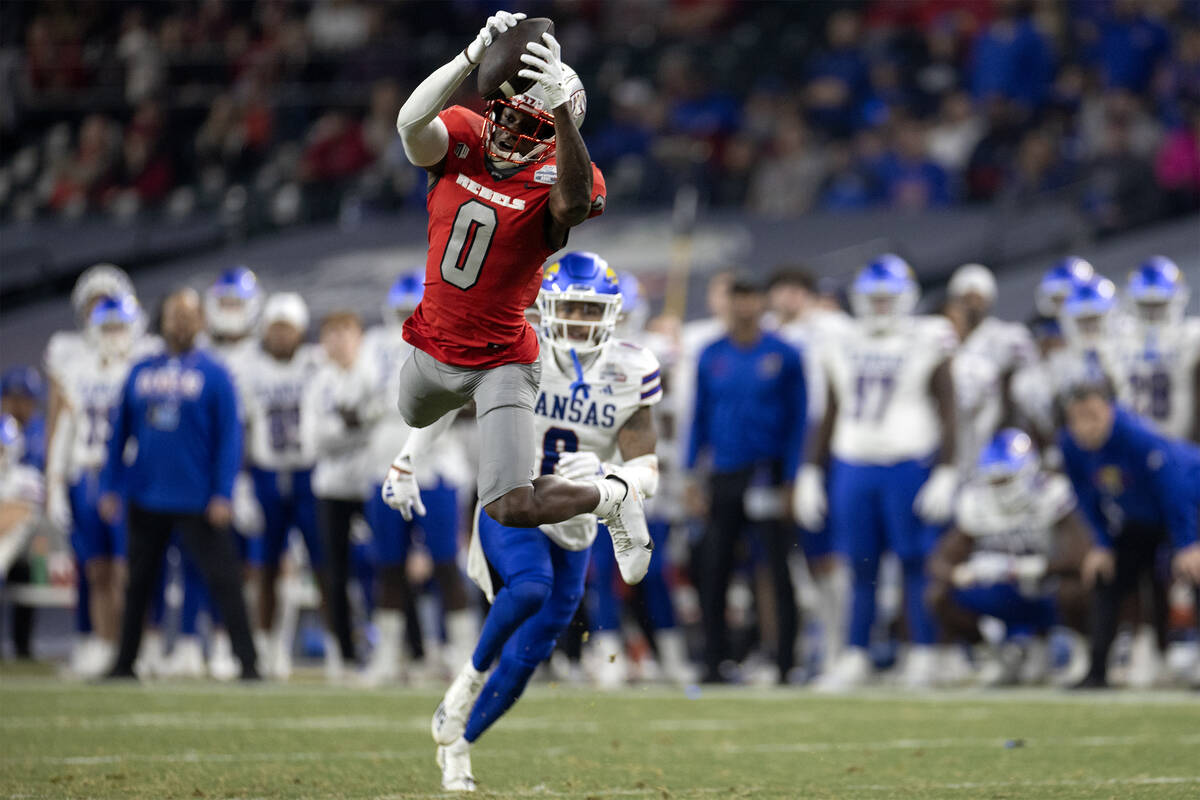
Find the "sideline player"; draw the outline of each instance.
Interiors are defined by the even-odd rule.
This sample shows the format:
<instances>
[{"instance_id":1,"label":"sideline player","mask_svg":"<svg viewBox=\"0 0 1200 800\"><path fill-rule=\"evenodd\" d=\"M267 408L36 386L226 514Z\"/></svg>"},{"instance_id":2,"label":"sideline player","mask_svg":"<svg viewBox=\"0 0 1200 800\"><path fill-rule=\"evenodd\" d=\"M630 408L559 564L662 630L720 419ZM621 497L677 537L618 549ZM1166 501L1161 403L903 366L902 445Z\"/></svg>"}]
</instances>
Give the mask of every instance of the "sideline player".
<instances>
[{"instance_id":1,"label":"sideline player","mask_svg":"<svg viewBox=\"0 0 1200 800\"><path fill-rule=\"evenodd\" d=\"M579 130L587 107L584 88L575 71L561 62L558 42L549 34L527 46L520 75L534 82L525 93L490 103L483 117L459 106L441 107L478 64L495 36L515 26L525 15L497 12L463 52L428 76L412 93L399 112L396 124L409 160L429 171L429 242L424 299L404 325L405 338L417 349L401 369L398 407L407 422L417 429L390 468L383 490L384 500L408 516L420 493L412 469L413 460L454 420L452 412L473 398L479 423L481 460L477 481L479 498L493 520L520 528L564 521L583 513L596 513L608 522L624 580L636 584L648 569L651 545L640 498L633 483L615 472L583 482L530 474L534 402L538 389L538 338L524 315L539 291L541 266L552 253L565 246L570 229L604 210L604 180L590 160Z\"/></svg>"},{"instance_id":2,"label":"sideline player","mask_svg":"<svg viewBox=\"0 0 1200 800\"><path fill-rule=\"evenodd\" d=\"M235 386L238 391L245 428L246 470L253 483L253 513L261 514L262 534L249 540L248 554L257 588L255 629L256 646L265 675L286 679L291 673L292 632L289 625L277 623L277 597L281 563L293 526L302 534L311 567L319 577L323 568L322 549L317 525L316 504L311 482L316 453L304 447L300 431L302 398L319 365L316 347L303 343L310 323L307 305L299 294L287 292L270 295L262 308L262 335L256 346L244 349L232 365ZM321 605L327 619L325 598L322 594ZM234 496L235 505L248 499ZM317 587L324 589L324 581L317 580Z\"/></svg>"},{"instance_id":3,"label":"sideline player","mask_svg":"<svg viewBox=\"0 0 1200 800\"><path fill-rule=\"evenodd\" d=\"M658 482L656 439L651 407L661 399L658 362L650 352L635 344L610 338L622 303L616 276L600 256L574 251L547 269L538 303L546 348L541 349L542 381L535 406L536 422L534 469L543 475L558 474L577 480L609 472L608 462L616 457L624 462L624 475L643 495L654 495ZM491 597L491 583L483 556L503 581L482 629L476 650L450 687L434 716L432 728L446 791L474 791L470 761L470 746L518 699L537 666L551 654L556 641L572 619L583 595L591 545L597 534L597 517L590 513L538 528L518 528L500 524L482 506L477 512L470 573ZM485 684L483 677L499 656L498 665Z\"/></svg>"},{"instance_id":4,"label":"sideline player","mask_svg":"<svg viewBox=\"0 0 1200 800\"><path fill-rule=\"evenodd\" d=\"M47 466L47 514L55 525L70 532L71 544L79 563L83 565L89 585L88 603L94 634L84 645L80 674L94 678L109 670L115 657L125 586L126 533L123 520L111 525L100 518L97 508L99 500L99 477L107 456L107 444L111 431L110 422L131 366L141 327L141 310L132 294L101 297L92 307L86 327L86 350L81 350L57 380L62 401Z\"/></svg>"},{"instance_id":5,"label":"sideline player","mask_svg":"<svg viewBox=\"0 0 1200 800\"><path fill-rule=\"evenodd\" d=\"M1037 684L1049 677L1050 663L1047 636L1053 626L1069 619L1076 630L1082 629L1085 599L1078 571L1092 539L1067 477L1043 471L1030 435L1012 428L999 431L977 457L975 475L964 487L957 502L955 530L943 537L929 560L931 582L927 598L946 635L975 645L983 641L977 624L982 616L994 617L1005 624L1005 640L979 674L983 685ZM1076 648L1082 666L1083 648L1081 637ZM1064 678L1070 684L1082 677L1082 673Z\"/></svg>"},{"instance_id":6,"label":"sideline player","mask_svg":"<svg viewBox=\"0 0 1200 800\"><path fill-rule=\"evenodd\" d=\"M886 549L895 553L902 566L906 610L913 645L901 680L912 687L928 686L936 676L936 625L924 603L926 583L925 560L943 524L950 520L957 486L954 391L949 360L958 342L950 323L943 317L913 316L919 290L910 266L898 256L884 253L858 274L850 291L855 324L844 337L832 343L826 354L829 385L825 419L810 443L810 455L797 480L795 500L796 515L809 530L820 530L828 508L835 541L852 572L852 601L848 648L820 682L824 690L844 690L867 682L871 669L867 649L876 609L876 588L880 559ZM828 461L828 502L824 472Z\"/></svg>"}]
</instances>

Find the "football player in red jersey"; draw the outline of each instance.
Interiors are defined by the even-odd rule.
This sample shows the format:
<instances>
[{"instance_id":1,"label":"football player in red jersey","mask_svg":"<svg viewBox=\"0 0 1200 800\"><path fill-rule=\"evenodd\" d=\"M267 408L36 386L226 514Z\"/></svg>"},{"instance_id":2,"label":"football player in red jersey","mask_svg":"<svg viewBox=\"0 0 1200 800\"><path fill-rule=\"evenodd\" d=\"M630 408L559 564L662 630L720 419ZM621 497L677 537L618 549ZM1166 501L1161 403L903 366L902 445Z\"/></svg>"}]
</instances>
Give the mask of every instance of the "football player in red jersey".
<instances>
[{"instance_id":1,"label":"football player in red jersey","mask_svg":"<svg viewBox=\"0 0 1200 800\"><path fill-rule=\"evenodd\" d=\"M465 402L474 399L481 438L478 498L489 517L505 526L531 528L593 512L608 524L624 580L635 584L644 576L652 549L636 484L612 471L584 482L551 475L535 477L534 404L539 388L538 339L523 313L538 297L544 261L566 244L570 228L604 211L604 183L578 131L586 110L586 94L577 74L560 60L560 47L551 34L527 45L519 75L534 81L525 92L488 103L483 117L461 106L441 107L479 63L496 36L516 25L525 15L497 12L463 51L420 83L400 109L396 124L409 160L428 170L428 248L423 299L404 326L404 338L416 348L401 369L398 408L415 430L389 470L381 492L385 501L408 519L424 512L412 470L412 455L425 453Z\"/></svg>"}]
</instances>

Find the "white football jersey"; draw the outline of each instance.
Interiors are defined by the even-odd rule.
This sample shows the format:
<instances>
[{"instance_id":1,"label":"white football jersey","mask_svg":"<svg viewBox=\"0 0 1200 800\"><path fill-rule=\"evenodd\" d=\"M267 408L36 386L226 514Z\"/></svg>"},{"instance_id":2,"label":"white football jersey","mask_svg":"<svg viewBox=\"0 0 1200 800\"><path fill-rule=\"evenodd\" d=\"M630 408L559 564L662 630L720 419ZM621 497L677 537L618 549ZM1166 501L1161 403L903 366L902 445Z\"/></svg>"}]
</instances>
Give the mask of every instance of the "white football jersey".
<instances>
[{"instance_id":1,"label":"white football jersey","mask_svg":"<svg viewBox=\"0 0 1200 800\"><path fill-rule=\"evenodd\" d=\"M1007 373L1014 373L1035 362L1037 353L1031 334L1024 325L987 317L963 340L955 355L952 367L955 384L958 440L957 462L962 474L967 475L980 451L996 432L1004 413L1004 378Z\"/></svg>"},{"instance_id":2,"label":"white football jersey","mask_svg":"<svg viewBox=\"0 0 1200 800\"><path fill-rule=\"evenodd\" d=\"M935 369L952 355L958 340L949 321L939 316L914 316L901 319L892 329L880 334L873 334L862 321L856 321L831 343L825 354L825 368L838 405L838 414L833 433L832 454L838 459L858 463L885 465L927 457L939 448L942 437L941 425L936 404L930 390L931 377Z\"/></svg>"},{"instance_id":3,"label":"white football jersey","mask_svg":"<svg viewBox=\"0 0 1200 800\"><path fill-rule=\"evenodd\" d=\"M301 434L301 405L309 384L319 366L319 347L302 343L289 362L279 361L259 346L238 349L230 355L228 365L238 393L241 416L245 427L245 450L248 464L269 471L290 471L310 469L315 461L315 453L305 447Z\"/></svg>"},{"instance_id":4,"label":"white football jersey","mask_svg":"<svg viewBox=\"0 0 1200 800\"><path fill-rule=\"evenodd\" d=\"M379 390L383 403L382 415L375 425L369 444L370 474L375 485L382 483L393 460L402 450L412 429L402 418L397 408L400 369L414 351L413 346L404 340L400 325L384 325L374 326L365 333L363 345L364 357L373 364L381 382ZM414 466L418 485L426 489L435 486L440 479L457 488L466 488L474 485L475 479L472 461L468 454L462 426L454 425L439 437L435 451L420 459Z\"/></svg>"},{"instance_id":5,"label":"white football jersey","mask_svg":"<svg viewBox=\"0 0 1200 800\"><path fill-rule=\"evenodd\" d=\"M300 432L303 451L314 453L316 458L312 480L313 493L320 498L363 500L376 477L369 459L369 444L374 426L382 414L384 405L379 390L379 378L373 363L362 352L348 370L325 358L313 374L301 403ZM343 411L354 411L358 424L348 427Z\"/></svg>"},{"instance_id":6,"label":"white football jersey","mask_svg":"<svg viewBox=\"0 0 1200 800\"><path fill-rule=\"evenodd\" d=\"M582 371L589 392L585 398L582 391L571 392L576 376L573 366L560 367L553 348L543 341L541 351L542 377L535 409L535 431L538 445L534 474L552 474L560 456L563 452L593 452L603 461L620 463L618 432L639 408L656 404L662 397L659 362L649 350L627 341L609 340ZM557 544L566 549L576 551L589 547L597 534L597 518L590 513L559 523L540 527Z\"/></svg>"},{"instance_id":7,"label":"white football jersey","mask_svg":"<svg viewBox=\"0 0 1200 800\"><path fill-rule=\"evenodd\" d=\"M44 485L41 473L35 468L25 464L20 463L0 468L0 503L21 503L40 507L44 500Z\"/></svg>"},{"instance_id":8,"label":"white football jersey","mask_svg":"<svg viewBox=\"0 0 1200 800\"><path fill-rule=\"evenodd\" d=\"M1005 508L998 503L994 492L984 481L969 481L960 492L956 509L956 527L973 538L976 552L1002 553L1016 556L1025 555L1049 555L1052 548L1052 536L1055 526L1076 508L1076 499L1069 481L1064 475L1045 472L1038 475L1025 505L1015 508Z\"/></svg>"},{"instance_id":9,"label":"white football jersey","mask_svg":"<svg viewBox=\"0 0 1200 800\"><path fill-rule=\"evenodd\" d=\"M831 346L845 336L853 325L853 318L843 312L817 309L807 314L803 319L779 326L776 333L801 353L805 373L808 416L811 423L816 424L824 417L829 383L826 371L827 358L826 354Z\"/></svg>"},{"instance_id":10,"label":"white football jersey","mask_svg":"<svg viewBox=\"0 0 1200 800\"><path fill-rule=\"evenodd\" d=\"M68 351L69 359L61 365L63 371L57 379L70 421L71 440L67 449L67 463L62 466L64 476L71 482L77 481L84 472L101 469L107 457L107 444L110 436L113 410L118 403L131 366L138 361L161 350L161 339L147 336L136 340L129 357L104 361L85 338L78 339L83 348Z\"/></svg>"},{"instance_id":11,"label":"white football jersey","mask_svg":"<svg viewBox=\"0 0 1200 800\"><path fill-rule=\"evenodd\" d=\"M1124 383L1122 392L1136 413L1152 422L1161 433L1169 437L1185 439L1191 436L1198 410L1194 389L1194 374L1200 359L1200 318L1192 317L1160 331L1138 327L1136 336L1122 337L1116 341L1116 356L1119 362Z\"/></svg>"},{"instance_id":12,"label":"white football jersey","mask_svg":"<svg viewBox=\"0 0 1200 800\"><path fill-rule=\"evenodd\" d=\"M64 330L53 333L47 343L43 359L44 370L50 378L62 386L65 376L72 366L86 359L91 349L83 333L76 330Z\"/></svg>"}]
</instances>

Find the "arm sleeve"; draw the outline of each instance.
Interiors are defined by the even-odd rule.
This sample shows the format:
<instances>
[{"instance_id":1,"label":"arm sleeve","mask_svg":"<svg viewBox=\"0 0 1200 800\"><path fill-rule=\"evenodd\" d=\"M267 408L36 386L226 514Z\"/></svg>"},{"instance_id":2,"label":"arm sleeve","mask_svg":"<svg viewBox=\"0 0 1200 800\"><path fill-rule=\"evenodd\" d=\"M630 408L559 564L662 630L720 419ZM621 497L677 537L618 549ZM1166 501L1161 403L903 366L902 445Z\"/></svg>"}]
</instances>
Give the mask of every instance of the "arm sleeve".
<instances>
[{"instance_id":1,"label":"arm sleeve","mask_svg":"<svg viewBox=\"0 0 1200 800\"><path fill-rule=\"evenodd\" d=\"M1100 511L1098 493L1089 479L1079 453L1063 436L1060 443L1065 468L1079 503L1079 507L1087 522L1096 544L1111 548L1113 543L1104 518Z\"/></svg>"},{"instance_id":2,"label":"arm sleeve","mask_svg":"<svg viewBox=\"0 0 1200 800\"><path fill-rule=\"evenodd\" d=\"M234 482L241 465L242 445L242 427L240 423L237 396L231 379L228 373L221 368L214 372L218 377L214 384L214 402L215 431L217 438L214 463L215 471L212 495L228 500L232 498Z\"/></svg>"},{"instance_id":3,"label":"arm sleeve","mask_svg":"<svg viewBox=\"0 0 1200 800\"><path fill-rule=\"evenodd\" d=\"M131 415L129 405L136 371L131 370L123 388L119 400L114 409L111 421L112 429L107 445L108 455L100 476L100 493L120 493L124 487L126 468L124 461L125 446L131 433Z\"/></svg>"},{"instance_id":4,"label":"arm sleeve","mask_svg":"<svg viewBox=\"0 0 1200 800\"><path fill-rule=\"evenodd\" d=\"M686 466L689 470L694 469L701 454L707 445L708 417L710 412L705 383L706 365L706 355L702 353L697 366L692 415L692 421L686 460Z\"/></svg>"},{"instance_id":5,"label":"arm sleeve","mask_svg":"<svg viewBox=\"0 0 1200 800\"><path fill-rule=\"evenodd\" d=\"M786 397L791 401L788 439L784 462L784 482L793 481L805 454L805 440L808 424L808 403L804 361L802 354L797 352L794 358L790 359L791 366L787 375Z\"/></svg>"},{"instance_id":6,"label":"arm sleeve","mask_svg":"<svg viewBox=\"0 0 1200 800\"><path fill-rule=\"evenodd\" d=\"M413 164L423 167L436 166L446 155L450 139L445 125L438 117L438 113L461 84L475 67L461 51L453 60L438 68L415 88L403 105L398 114L396 124L406 155Z\"/></svg>"}]
</instances>

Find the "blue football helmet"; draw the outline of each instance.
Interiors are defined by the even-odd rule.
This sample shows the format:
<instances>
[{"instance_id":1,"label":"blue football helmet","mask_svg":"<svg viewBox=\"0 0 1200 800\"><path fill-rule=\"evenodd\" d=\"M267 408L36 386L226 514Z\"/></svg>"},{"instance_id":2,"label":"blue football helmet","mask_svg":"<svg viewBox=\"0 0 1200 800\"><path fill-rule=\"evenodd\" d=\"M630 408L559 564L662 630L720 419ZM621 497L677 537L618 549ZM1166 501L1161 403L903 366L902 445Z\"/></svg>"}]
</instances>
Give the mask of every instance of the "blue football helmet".
<instances>
[{"instance_id":1,"label":"blue football helmet","mask_svg":"<svg viewBox=\"0 0 1200 800\"><path fill-rule=\"evenodd\" d=\"M225 270L208 289L205 298L206 321L210 333L219 336L235 338L249 334L257 321L263 298L257 277L253 271L243 265Z\"/></svg>"},{"instance_id":2,"label":"blue football helmet","mask_svg":"<svg viewBox=\"0 0 1200 800\"><path fill-rule=\"evenodd\" d=\"M1156 326L1175 324L1181 319L1189 299L1189 291L1183 274L1175 262L1163 256L1155 256L1148 259L1130 274L1127 286L1127 294L1133 316L1143 325Z\"/></svg>"},{"instance_id":3,"label":"blue football helmet","mask_svg":"<svg viewBox=\"0 0 1200 800\"><path fill-rule=\"evenodd\" d=\"M1069 256L1059 261L1044 274L1037 287L1035 295L1036 307L1041 314L1053 317L1057 316L1065 299L1071 294L1075 287L1090 280L1095 274L1094 267L1087 261L1076 256Z\"/></svg>"},{"instance_id":4,"label":"blue football helmet","mask_svg":"<svg viewBox=\"0 0 1200 800\"><path fill-rule=\"evenodd\" d=\"M606 343L615 328L623 303L618 277L604 259L594 253L575 250L546 268L537 302L543 335L555 349L567 351L573 350L579 354L594 352Z\"/></svg>"},{"instance_id":5,"label":"blue football helmet","mask_svg":"<svg viewBox=\"0 0 1200 800\"><path fill-rule=\"evenodd\" d=\"M142 326L142 312L137 300L130 294L103 297L95 304L88 318L86 333L93 345L97 347L102 357L107 359L122 358L128 355Z\"/></svg>"},{"instance_id":6,"label":"blue football helmet","mask_svg":"<svg viewBox=\"0 0 1200 800\"><path fill-rule=\"evenodd\" d=\"M45 383L41 375L35 367L25 365L8 368L0 376L0 395L6 396L13 395L24 395L39 401L42 397L45 389Z\"/></svg>"},{"instance_id":7,"label":"blue football helmet","mask_svg":"<svg viewBox=\"0 0 1200 800\"><path fill-rule=\"evenodd\" d=\"M386 324L402 324L413 312L422 299L424 291L424 268L404 273L397 277L391 286L383 306L382 316Z\"/></svg>"},{"instance_id":8,"label":"blue football helmet","mask_svg":"<svg viewBox=\"0 0 1200 800\"><path fill-rule=\"evenodd\" d=\"M620 316L618 322L618 330L622 336L633 336L644 330L649 317L650 310L649 304L643 294L639 280L633 273L627 271L618 273L618 284L622 299Z\"/></svg>"},{"instance_id":9,"label":"blue football helmet","mask_svg":"<svg viewBox=\"0 0 1200 800\"><path fill-rule=\"evenodd\" d=\"M1014 508L1028 502L1035 492L1034 483L1040 469L1039 458L1030 436L1023 431L1013 428L1007 428L999 431L981 452L976 465L976 474L991 493L1001 508Z\"/></svg>"},{"instance_id":10,"label":"blue football helmet","mask_svg":"<svg viewBox=\"0 0 1200 800\"><path fill-rule=\"evenodd\" d=\"M1077 285L1062 303L1059 315L1060 324L1068 342L1079 346L1096 347L1110 334L1112 313L1117 305L1116 289L1112 281L1095 274L1089 279Z\"/></svg>"},{"instance_id":11,"label":"blue football helmet","mask_svg":"<svg viewBox=\"0 0 1200 800\"><path fill-rule=\"evenodd\" d=\"M878 256L859 272L850 288L849 295L850 303L856 317L866 320L874 328L881 331L891 326L899 319L912 313L919 298L919 288L912 269L905 260L896 255L888 253Z\"/></svg>"}]
</instances>

